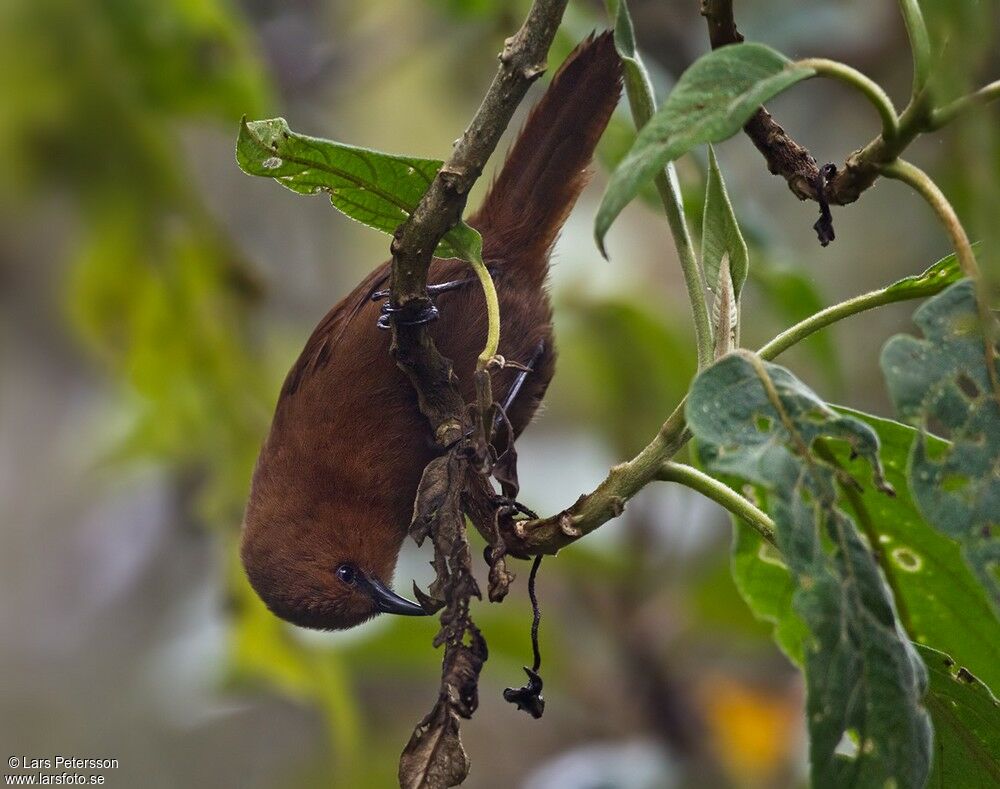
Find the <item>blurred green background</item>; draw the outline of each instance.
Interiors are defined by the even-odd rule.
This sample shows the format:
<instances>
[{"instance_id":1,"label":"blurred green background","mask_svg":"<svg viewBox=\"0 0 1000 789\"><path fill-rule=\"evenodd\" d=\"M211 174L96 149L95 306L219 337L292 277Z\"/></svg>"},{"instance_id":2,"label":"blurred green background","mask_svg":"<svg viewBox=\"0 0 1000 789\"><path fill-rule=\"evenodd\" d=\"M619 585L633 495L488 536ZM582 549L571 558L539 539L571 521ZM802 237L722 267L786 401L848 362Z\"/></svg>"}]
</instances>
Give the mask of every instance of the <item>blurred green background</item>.
<instances>
[{"instance_id":1,"label":"blurred green background","mask_svg":"<svg viewBox=\"0 0 1000 789\"><path fill-rule=\"evenodd\" d=\"M388 239L342 218L324 199L306 199L238 171L232 154L239 118L284 115L297 131L395 152L443 159L477 105L496 67L494 56L522 18L526 3L495 0L155 0L5 0L0 6L0 682L0 740L11 754L115 757L122 766L107 774L109 786L392 786L399 752L436 695L440 656L430 645L435 622L382 618L350 633L311 633L288 627L267 613L244 582L234 550L249 478L282 378L319 317L387 254ZM804 779L801 681L738 597L728 573L730 528L722 511L688 490L664 485L640 493L622 517L544 565L539 581L547 715L535 722L500 699L503 686L521 684L530 653L525 565L509 602L473 611L490 644L477 717L462 727L475 787L791 786ZM629 208L608 237L613 262L602 261L592 244L591 223L606 175L600 166L557 245L552 276L561 357L545 410L520 443L523 501L545 514L566 506L644 444L686 390L694 368L689 312L665 222L640 202ZM815 308L921 270L949 250L927 207L898 183L880 183L856 206L834 211L838 241L821 250L811 228L818 209L796 201L745 138L737 137L717 149L753 257L744 310L743 342L751 347ZM742 31L791 55L840 58L871 74L902 104L910 82L907 42L894 2L747 1L736 3ZM830 401L887 414L877 359L884 338L911 325L905 303L840 324L782 359ZM977 238L996 230L998 150L995 110L915 145L909 156L938 176ZM842 85L807 83L771 106L780 121L822 161L839 161L877 133L877 117ZM697 3L632 2L638 34L660 94L708 44ZM996 74L996 3L945 4L928 4L961 45L945 90ZM549 61L556 64L584 34L605 25L601 3L574 1ZM700 236L703 157L678 163L695 237ZM428 552L407 546L395 582L429 581ZM621 155L632 134L624 106L601 147L604 164Z\"/></svg>"}]
</instances>

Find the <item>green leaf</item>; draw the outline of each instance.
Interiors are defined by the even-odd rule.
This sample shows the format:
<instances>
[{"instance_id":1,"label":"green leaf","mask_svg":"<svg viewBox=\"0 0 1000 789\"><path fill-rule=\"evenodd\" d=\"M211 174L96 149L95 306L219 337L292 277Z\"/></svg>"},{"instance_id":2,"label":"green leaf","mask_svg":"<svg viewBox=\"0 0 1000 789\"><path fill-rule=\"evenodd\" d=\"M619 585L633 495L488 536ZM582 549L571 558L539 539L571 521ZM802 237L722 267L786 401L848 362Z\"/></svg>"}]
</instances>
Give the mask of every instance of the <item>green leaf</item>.
<instances>
[{"instance_id":1,"label":"green leaf","mask_svg":"<svg viewBox=\"0 0 1000 789\"><path fill-rule=\"evenodd\" d=\"M882 556L881 564L894 591L902 620L914 640L947 651L992 687L1000 687L1000 622L992 613L987 595L974 574L963 561L958 544L929 525L922 516L912 496L906 472L908 453L919 431L898 422L838 407L838 412L864 422L877 433L887 482L895 489L895 497L887 497L866 483L856 495L867 517L854 512L871 545L877 547ZM831 446L834 455L857 480L864 481L867 477L861 460L852 460L846 447ZM945 451L947 443L929 434L925 439L932 452Z\"/></svg>"},{"instance_id":2,"label":"green leaf","mask_svg":"<svg viewBox=\"0 0 1000 789\"><path fill-rule=\"evenodd\" d=\"M917 296L925 294L927 287L933 283L938 286L959 281L963 276L955 253L951 253L933 264L920 274L907 276L890 285L887 289L889 293L910 294ZM978 250L980 242L972 244L974 250Z\"/></svg>"},{"instance_id":3,"label":"green leaf","mask_svg":"<svg viewBox=\"0 0 1000 789\"><path fill-rule=\"evenodd\" d=\"M961 557L958 545L925 523L912 498L906 477L906 460L917 431L910 426L837 406L837 412L864 422L877 433L886 480L895 489L895 497L886 496L868 484L856 493L865 514L858 513L849 498L845 503L862 525L870 545L876 546L900 611L900 617L916 642L932 645L957 657L964 665L991 686L1000 686L1000 622L993 616L985 592ZM783 558L751 529L742 526L734 533L733 572L737 587L757 617L775 624L775 640L792 660L801 665L801 621L791 606L792 582ZM851 460L847 446L830 445L835 458L859 481L868 478L863 459ZM929 444L944 445L941 440L928 435ZM761 505L767 511L766 498Z\"/></svg>"},{"instance_id":4,"label":"green leaf","mask_svg":"<svg viewBox=\"0 0 1000 789\"><path fill-rule=\"evenodd\" d=\"M1000 505L1000 398L988 376L983 332L979 322L974 285L970 280L959 281L925 303L914 313L914 320L923 333L923 340L905 334L892 337L882 351L881 364L893 402L902 419L921 425L909 456L908 479L917 505L928 522L962 544L965 557L985 587L994 606L1000 608L1000 584L997 577L1000 549L998 516ZM951 441L939 447L931 444L923 431L933 428Z\"/></svg>"},{"instance_id":5,"label":"green leaf","mask_svg":"<svg viewBox=\"0 0 1000 789\"><path fill-rule=\"evenodd\" d=\"M599 247L604 251L604 237L617 215L634 197L643 184L653 178L668 163L699 144L724 140L736 133L760 105L792 85L815 74L814 69L794 63L769 47L754 43L742 43L721 48L701 57L685 71L663 105L640 131L631 151L614 172L599 209L595 225L595 236Z\"/></svg>"},{"instance_id":6,"label":"green leaf","mask_svg":"<svg viewBox=\"0 0 1000 789\"><path fill-rule=\"evenodd\" d=\"M685 414L710 470L738 476L767 488L770 512L776 524L778 544L796 584L792 605L810 631L804 655L812 779L814 786L924 786L930 769L932 728L921 700L926 688L926 671L897 620L891 595L873 555L852 522L837 505L837 484L854 484L811 452L818 439L835 438L847 442L852 452L868 461L879 487L885 488L877 452L878 436L860 420L837 414L784 368L760 362L764 377L748 355L732 354L701 373L693 384ZM842 755L843 742L856 744L856 754Z\"/></svg>"},{"instance_id":7,"label":"green leaf","mask_svg":"<svg viewBox=\"0 0 1000 789\"><path fill-rule=\"evenodd\" d=\"M933 773L927 786L943 789L972 789L1000 785L1000 704L987 686L966 668L943 652L926 647L918 647L927 667L930 681L926 702L934 721L936 736Z\"/></svg>"},{"instance_id":8,"label":"green leaf","mask_svg":"<svg viewBox=\"0 0 1000 789\"><path fill-rule=\"evenodd\" d=\"M773 636L775 641L788 658L800 668L804 663L804 650L809 634L808 628L794 609L793 600L796 585L780 552L764 540L757 531L735 518L731 562L733 578L739 592L757 618L774 625Z\"/></svg>"},{"instance_id":9,"label":"green leaf","mask_svg":"<svg viewBox=\"0 0 1000 789\"><path fill-rule=\"evenodd\" d=\"M735 297L738 303L742 288L747 278L749 263L747 247L737 222L716 158L713 147L709 144L709 161L703 218L702 249L702 265L708 287L718 294L722 290L719 286L719 272L722 259L728 253L730 274Z\"/></svg>"},{"instance_id":10,"label":"green leaf","mask_svg":"<svg viewBox=\"0 0 1000 789\"><path fill-rule=\"evenodd\" d=\"M391 235L413 212L442 165L441 161L393 155L294 133L283 118L248 122L243 118L235 152L238 164L246 174L273 178L284 187L301 194L316 194L326 192L335 208L356 221ZM435 254L444 258L455 257L470 260L481 259L482 241L479 233L464 223L460 223L447 233L438 246Z\"/></svg>"}]
</instances>

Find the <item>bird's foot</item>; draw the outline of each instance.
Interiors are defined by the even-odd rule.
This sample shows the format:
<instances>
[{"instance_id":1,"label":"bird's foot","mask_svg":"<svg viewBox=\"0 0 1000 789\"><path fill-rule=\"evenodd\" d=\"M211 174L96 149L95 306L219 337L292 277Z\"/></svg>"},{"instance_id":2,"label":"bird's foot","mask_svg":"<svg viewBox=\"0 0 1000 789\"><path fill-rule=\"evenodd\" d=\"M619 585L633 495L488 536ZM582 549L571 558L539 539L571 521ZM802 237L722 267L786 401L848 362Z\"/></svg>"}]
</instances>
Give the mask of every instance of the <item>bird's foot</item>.
<instances>
[{"instance_id":1,"label":"bird's foot","mask_svg":"<svg viewBox=\"0 0 1000 789\"><path fill-rule=\"evenodd\" d=\"M391 301L387 301L381 308L381 314L377 322L377 328L384 330L389 330L393 324L410 326L429 323L439 318L439 312L433 302L428 301L425 305L415 308L411 306L394 306Z\"/></svg>"},{"instance_id":2,"label":"bird's foot","mask_svg":"<svg viewBox=\"0 0 1000 789\"><path fill-rule=\"evenodd\" d=\"M370 297L372 301L386 300L381 310L381 315L377 323L378 328L388 330L394 322L399 325L418 325L431 322L439 317L439 312L433 302L417 310L410 307L400 307L393 305L390 299L392 289L386 288L372 293ZM431 297L463 288L471 284L478 283L478 278L474 276L426 286L427 292ZM499 274L499 268L495 266L488 266L488 270L492 278L496 280Z\"/></svg>"},{"instance_id":3,"label":"bird's foot","mask_svg":"<svg viewBox=\"0 0 1000 789\"><path fill-rule=\"evenodd\" d=\"M534 511L512 498L501 495L496 495L493 499L494 504L507 514L518 514L526 517L532 520L536 520L539 516Z\"/></svg>"}]
</instances>

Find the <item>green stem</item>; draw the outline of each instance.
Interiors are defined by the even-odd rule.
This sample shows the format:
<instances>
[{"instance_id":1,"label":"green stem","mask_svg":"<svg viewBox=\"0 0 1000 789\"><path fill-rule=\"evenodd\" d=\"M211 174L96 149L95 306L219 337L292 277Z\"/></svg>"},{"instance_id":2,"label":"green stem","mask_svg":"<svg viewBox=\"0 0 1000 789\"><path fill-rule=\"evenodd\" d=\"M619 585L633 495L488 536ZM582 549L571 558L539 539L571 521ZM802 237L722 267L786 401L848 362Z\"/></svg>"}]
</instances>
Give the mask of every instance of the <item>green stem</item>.
<instances>
[{"instance_id":1,"label":"green stem","mask_svg":"<svg viewBox=\"0 0 1000 789\"><path fill-rule=\"evenodd\" d=\"M964 275L972 280L976 289L976 298L979 320L983 331L984 349L987 371L993 392L1000 398L1000 376L997 372L996 323L991 311L988 287L981 276L969 239L954 209L936 183L921 169L901 158L879 168L885 176L902 181L910 186L923 197L937 215L950 237Z\"/></svg>"},{"instance_id":2,"label":"green stem","mask_svg":"<svg viewBox=\"0 0 1000 789\"><path fill-rule=\"evenodd\" d=\"M675 168L671 161L654 180L674 241L685 283L693 317L699 370L707 366L713 361L713 345L711 324L705 297L705 285L686 223ZM624 69L624 83L634 124L639 130L647 123L657 109L649 75L638 53L634 50L633 31L625 0L620 0L617 10L615 24L616 45L623 59Z\"/></svg>"},{"instance_id":3,"label":"green stem","mask_svg":"<svg viewBox=\"0 0 1000 789\"><path fill-rule=\"evenodd\" d=\"M882 138L886 141L892 140L899 131L899 119L892 102L881 86L859 71L843 63L823 58L810 58L798 61L797 65L803 66L815 70L817 75L839 80L859 90L877 110L882 120Z\"/></svg>"},{"instance_id":4,"label":"green stem","mask_svg":"<svg viewBox=\"0 0 1000 789\"><path fill-rule=\"evenodd\" d=\"M481 256L470 256L468 262L479 280L484 293L487 313L487 338L484 348L477 361L477 370L484 370L497 353L500 333L500 313L497 293L491 276Z\"/></svg>"},{"instance_id":5,"label":"green stem","mask_svg":"<svg viewBox=\"0 0 1000 789\"><path fill-rule=\"evenodd\" d=\"M975 106L987 104L1000 98L1000 79L984 86L976 91L933 111L929 120L926 125L927 130L932 131L939 129L950 123L958 116Z\"/></svg>"},{"instance_id":6,"label":"green stem","mask_svg":"<svg viewBox=\"0 0 1000 789\"><path fill-rule=\"evenodd\" d=\"M662 465L658 477L662 481L677 482L701 493L719 504L754 528L771 546L776 546L775 525L769 516L746 499L721 482L695 468L688 465L668 461Z\"/></svg>"},{"instance_id":7,"label":"green stem","mask_svg":"<svg viewBox=\"0 0 1000 789\"><path fill-rule=\"evenodd\" d=\"M936 276L927 277L924 282L917 278L912 287L902 288L893 285L857 296L826 308L810 316L779 334L758 350L758 355L765 360L771 360L789 348L821 329L847 317L891 303L929 296L941 291L950 281L946 272L942 271Z\"/></svg>"},{"instance_id":8,"label":"green stem","mask_svg":"<svg viewBox=\"0 0 1000 789\"><path fill-rule=\"evenodd\" d=\"M902 159L898 159L881 166L880 170L884 176L905 182L921 195L934 211L950 236L955 252L964 275L977 281L979 277L978 266L968 237L952 206L934 181L918 167Z\"/></svg>"},{"instance_id":9,"label":"green stem","mask_svg":"<svg viewBox=\"0 0 1000 789\"><path fill-rule=\"evenodd\" d=\"M672 233L678 255L693 316L699 370L707 367L713 361L713 346L712 331L705 296L705 286L701 270L694 252L689 233L684 217L679 188L673 163L668 163L665 172L660 174L653 180L662 201L668 223Z\"/></svg>"},{"instance_id":10,"label":"green stem","mask_svg":"<svg viewBox=\"0 0 1000 789\"><path fill-rule=\"evenodd\" d=\"M913 75L912 96L915 100L924 90L930 75L931 63L931 46L927 29L918 0L900 0L900 7L909 39L913 62Z\"/></svg>"}]
</instances>

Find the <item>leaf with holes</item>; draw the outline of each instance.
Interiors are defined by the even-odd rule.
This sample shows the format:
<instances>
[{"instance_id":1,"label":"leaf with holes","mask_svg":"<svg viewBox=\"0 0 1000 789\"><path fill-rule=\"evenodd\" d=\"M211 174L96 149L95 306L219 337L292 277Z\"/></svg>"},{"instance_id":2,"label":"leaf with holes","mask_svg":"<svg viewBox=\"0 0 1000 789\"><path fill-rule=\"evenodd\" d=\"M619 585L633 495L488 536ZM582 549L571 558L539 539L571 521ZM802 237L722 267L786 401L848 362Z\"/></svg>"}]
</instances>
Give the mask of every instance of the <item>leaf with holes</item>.
<instances>
[{"instance_id":1,"label":"leaf with holes","mask_svg":"<svg viewBox=\"0 0 1000 789\"><path fill-rule=\"evenodd\" d=\"M1000 785L1000 704L989 688L963 665L944 653L927 647L920 647L919 651L928 669L930 684L926 702L934 720L937 739L935 744L934 767L929 786L950 789L960 787L983 787Z\"/></svg>"},{"instance_id":2,"label":"leaf with holes","mask_svg":"<svg viewBox=\"0 0 1000 789\"><path fill-rule=\"evenodd\" d=\"M886 480L895 491L895 496L885 496L870 484L840 497L841 506L851 512L871 545L876 547L900 611L900 617L914 640L946 651L991 686L1000 688L1000 622L993 616L986 593L962 558L958 544L926 523L913 500L906 477L907 456L918 431L908 425L839 407L836 412L862 421L877 433ZM733 551L733 574L738 588L756 616L775 625L775 640L795 663L801 664L801 621L791 606L793 586L782 555L758 537L754 530L741 526L735 533ZM848 446L830 445L833 456L854 478L865 482L869 474L866 460L851 457ZM946 443L929 435L925 438L937 450ZM766 494L757 490L762 509L769 509Z\"/></svg>"},{"instance_id":3,"label":"leaf with holes","mask_svg":"<svg viewBox=\"0 0 1000 789\"><path fill-rule=\"evenodd\" d=\"M717 49L701 57L684 72L663 105L640 131L631 150L614 172L599 209L595 224L595 236L599 247L604 253L604 237L616 217L635 196L643 184L652 179L667 164L697 145L726 139L737 133L758 107L792 85L815 74L814 69L791 61L771 48L757 43L742 43Z\"/></svg>"},{"instance_id":4,"label":"leaf with holes","mask_svg":"<svg viewBox=\"0 0 1000 789\"><path fill-rule=\"evenodd\" d=\"M236 150L237 163L246 174L272 178L285 187L300 194L327 193L334 207L352 219L391 235L413 212L442 165L441 161L393 155L291 132L284 118L248 122L244 117L241 124ZM477 231L462 222L445 234L434 253L443 258L480 259L483 242Z\"/></svg>"},{"instance_id":5,"label":"leaf with holes","mask_svg":"<svg viewBox=\"0 0 1000 789\"><path fill-rule=\"evenodd\" d=\"M860 420L837 413L785 369L742 354L732 354L701 373L692 386L685 413L707 468L716 473L737 476L766 488L770 513L776 524L778 545L795 583L792 606L809 630L804 655L812 780L816 787L856 785L883 786L891 781L900 786L924 786L930 769L932 729L921 700L926 688L926 672L897 619L891 595L873 555L849 517L837 505L837 489L858 484L844 473L818 456L832 438L845 443L871 467L877 486L888 491L877 454L878 436Z\"/></svg>"},{"instance_id":6,"label":"leaf with holes","mask_svg":"<svg viewBox=\"0 0 1000 789\"><path fill-rule=\"evenodd\" d=\"M970 280L958 281L915 311L914 320L924 335L922 340L905 334L892 337L882 351L881 364L894 405L903 419L942 434L951 441L939 446L927 441L922 431L914 440L909 458L908 477L916 503L927 521L962 544L966 559L986 587L993 605L1000 609L1000 584L996 572L1000 559L1000 514L1000 394L987 370L986 345L978 316L974 286ZM1000 378L1000 367L995 367L996 376Z\"/></svg>"},{"instance_id":7,"label":"leaf with holes","mask_svg":"<svg viewBox=\"0 0 1000 789\"><path fill-rule=\"evenodd\" d=\"M993 616L987 594L973 572L963 560L957 543L928 524L915 503L907 475L907 457L919 431L898 422L838 407L837 412L864 422L877 433L886 479L896 492L894 497L883 496L869 485L844 497L844 506L852 512L868 539L882 554L882 567L888 576L904 621L912 639L948 652L992 686L1000 688L1000 620ZM863 482L867 477L865 465L860 459L852 460L846 447L832 446L832 453L849 473ZM945 451L948 443L928 434L925 438L930 452Z\"/></svg>"}]
</instances>

